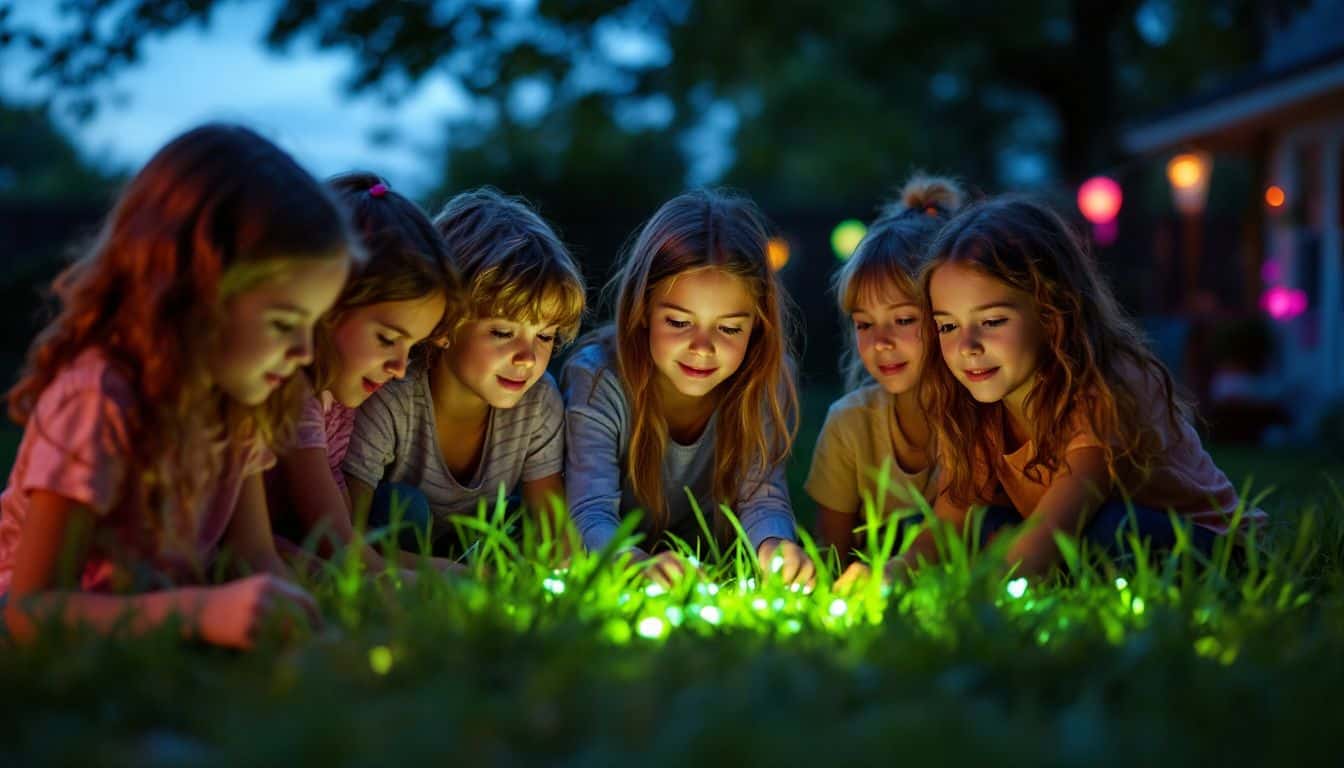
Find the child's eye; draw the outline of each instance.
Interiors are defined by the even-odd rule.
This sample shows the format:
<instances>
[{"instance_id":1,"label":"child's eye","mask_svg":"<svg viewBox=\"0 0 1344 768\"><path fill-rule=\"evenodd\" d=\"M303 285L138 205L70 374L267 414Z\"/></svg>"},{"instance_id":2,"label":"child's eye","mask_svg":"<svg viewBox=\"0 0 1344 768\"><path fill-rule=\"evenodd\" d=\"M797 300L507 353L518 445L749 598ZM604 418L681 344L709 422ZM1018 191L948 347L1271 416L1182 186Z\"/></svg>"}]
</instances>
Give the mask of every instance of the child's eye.
<instances>
[{"instance_id":1,"label":"child's eye","mask_svg":"<svg viewBox=\"0 0 1344 768\"><path fill-rule=\"evenodd\" d=\"M395 345L395 340L392 339L382 334L377 334L377 339L381 346L386 347L391 347Z\"/></svg>"},{"instance_id":2,"label":"child's eye","mask_svg":"<svg viewBox=\"0 0 1344 768\"><path fill-rule=\"evenodd\" d=\"M1007 318L992 318L984 321L983 324L986 327L998 327L1003 325L1007 322Z\"/></svg>"},{"instance_id":3,"label":"child's eye","mask_svg":"<svg viewBox=\"0 0 1344 768\"><path fill-rule=\"evenodd\" d=\"M936 325L937 332L940 334L948 334L956 329L955 323L944 322Z\"/></svg>"},{"instance_id":4,"label":"child's eye","mask_svg":"<svg viewBox=\"0 0 1344 768\"><path fill-rule=\"evenodd\" d=\"M910 326L918 323L919 319L915 317L901 317L896 320L898 326Z\"/></svg>"},{"instance_id":5,"label":"child's eye","mask_svg":"<svg viewBox=\"0 0 1344 768\"><path fill-rule=\"evenodd\" d=\"M854 323L854 327L856 331L861 332L869 330L872 326L872 323L864 321L859 321L855 320Z\"/></svg>"},{"instance_id":6,"label":"child's eye","mask_svg":"<svg viewBox=\"0 0 1344 768\"><path fill-rule=\"evenodd\" d=\"M281 320L272 320L271 323L272 327L281 334L288 334L294 331L297 326L293 323Z\"/></svg>"},{"instance_id":7,"label":"child's eye","mask_svg":"<svg viewBox=\"0 0 1344 768\"><path fill-rule=\"evenodd\" d=\"M737 335L743 332L742 327L720 326L720 331L730 336Z\"/></svg>"},{"instance_id":8,"label":"child's eye","mask_svg":"<svg viewBox=\"0 0 1344 768\"><path fill-rule=\"evenodd\" d=\"M513 337L513 333L511 331L502 329L491 329L490 334L496 338L503 339L509 339Z\"/></svg>"},{"instance_id":9,"label":"child's eye","mask_svg":"<svg viewBox=\"0 0 1344 768\"><path fill-rule=\"evenodd\" d=\"M543 334L539 333L536 338L543 343L550 344L554 342L556 337L555 334Z\"/></svg>"},{"instance_id":10,"label":"child's eye","mask_svg":"<svg viewBox=\"0 0 1344 768\"><path fill-rule=\"evenodd\" d=\"M668 316L665 320L666 324L673 328L680 329L684 329L690 326L690 321L686 320L679 320Z\"/></svg>"}]
</instances>

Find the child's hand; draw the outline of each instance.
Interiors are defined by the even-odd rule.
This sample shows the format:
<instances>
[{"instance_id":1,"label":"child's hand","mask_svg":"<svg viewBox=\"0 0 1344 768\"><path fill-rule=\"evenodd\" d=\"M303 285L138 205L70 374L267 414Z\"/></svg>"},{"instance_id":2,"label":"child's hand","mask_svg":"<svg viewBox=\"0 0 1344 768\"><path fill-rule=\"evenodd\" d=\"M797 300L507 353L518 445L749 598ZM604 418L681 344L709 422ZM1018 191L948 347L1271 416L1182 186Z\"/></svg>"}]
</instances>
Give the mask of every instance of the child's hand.
<instances>
[{"instance_id":1,"label":"child's hand","mask_svg":"<svg viewBox=\"0 0 1344 768\"><path fill-rule=\"evenodd\" d=\"M685 576L691 566L674 552L667 551L651 556L641 550L635 549L630 552L632 564L645 563L644 572L647 577L665 588L670 589Z\"/></svg>"},{"instance_id":2,"label":"child's hand","mask_svg":"<svg viewBox=\"0 0 1344 768\"><path fill-rule=\"evenodd\" d=\"M841 595L846 595L852 592L856 586L865 582L871 577L871 569L867 564L860 562L855 562L848 566L832 586L832 592Z\"/></svg>"},{"instance_id":3,"label":"child's hand","mask_svg":"<svg viewBox=\"0 0 1344 768\"><path fill-rule=\"evenodd\" d=\"M783 582L790 585L797 584L810 588L815 584L815 566L802 548L794 542L784 539L773 537L764 540L758 549L758 558L762 568L768 573L777 570Z\"/></svg>"},{"instance_id":4,"label":"child's hand","mask_svg":"<svg viewBox=\"0 0 1344 768\"><path fill-rule=\"evenodd\" d=\"M834 583L832 591L840 595L848 594L872 577L871 569L867 564L856 562L850 565ZM905 584L909 583L912 571L910 566L903 557L896 557L889 560L883 570L882 580L884 585L891 585L896 583Z\"/></svg>"},{"instance_id":5,"label":"child's hand","mask_svg":"<svg viewBox=\"0 0 1344 768\"><path fill-rule=\"evenodd\" d=\"M287 634L297 628L296 621L315 628L321 625L321 618L315 600L302 588L286 580L267 573L262 573L213 588L209 590L200 615L199 634L206 642L227 647L249 649L254 646L260 631L273 617L282 620Z\"/></svg>"}]
</instances>

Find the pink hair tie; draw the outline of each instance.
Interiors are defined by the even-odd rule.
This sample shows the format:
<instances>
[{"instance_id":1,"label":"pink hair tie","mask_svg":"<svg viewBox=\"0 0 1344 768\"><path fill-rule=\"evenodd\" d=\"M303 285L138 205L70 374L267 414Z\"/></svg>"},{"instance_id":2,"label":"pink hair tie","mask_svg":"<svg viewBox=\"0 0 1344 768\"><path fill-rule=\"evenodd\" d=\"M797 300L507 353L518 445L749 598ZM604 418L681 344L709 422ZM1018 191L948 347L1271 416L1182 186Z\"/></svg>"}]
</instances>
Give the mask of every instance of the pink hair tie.
<instances>
[{"instance_id":1,"label":"pink hair tie","mask_svg":"<svg viewBox=\"0 0 1344 768\"><path fill-rule=\"evenodd\" d=\"M382 198L388 191L388 186L381 182L377 182L368 189L368 193L375 198Z\"/></svg>"}]
</instances>

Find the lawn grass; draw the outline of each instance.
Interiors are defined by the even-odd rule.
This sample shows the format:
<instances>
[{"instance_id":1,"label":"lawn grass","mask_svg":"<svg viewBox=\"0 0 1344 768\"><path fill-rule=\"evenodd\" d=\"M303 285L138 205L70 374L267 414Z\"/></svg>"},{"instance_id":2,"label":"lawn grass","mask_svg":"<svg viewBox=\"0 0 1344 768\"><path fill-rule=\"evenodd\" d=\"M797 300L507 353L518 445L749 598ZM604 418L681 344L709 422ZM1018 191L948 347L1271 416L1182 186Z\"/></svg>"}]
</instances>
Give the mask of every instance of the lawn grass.
<instances>
[{"instance_id":1,"label":"lawn grass","mask_svg":"<svg viewBox=\"0 0 1344 768\"><path fill-rule=\"evenodd\" d=\"M1228 448L1214 453L1234 481L1280 486L1263 504L1276 518L1264 548L1244 567L1198 566L1188 553L1118 572L1105 563L1078 564L1067 579L1027 584L998 573L988 557L921 572L912 586L884 595L878 587L838 600L823 581L812 595L790 591L740 552L669 593L651 589L634 573L580 557L563 570L537 564L551 552L545 542L524 540L521 560L497 537L475 550L474 564L493 569L489 578L444 579L425 574L414 586L373 585L340 562L309 585L322 601L327 625L308 637L269 640L252 655L181 644L166 633L134 640L55 637L37 648L0 647L0 765L159 765L638 764L642 765L899 763L912 760L982 764L1098 765L1338 763L1344 741L1339 728L1344 664L1344 502L1330 483L1344 475L1340 462L1308 448L1274 452ZM825 407L812 407L803 427L813 435ZM483 520L482 530L498 532L501 520Z\"/></svg>"}]
</instances>

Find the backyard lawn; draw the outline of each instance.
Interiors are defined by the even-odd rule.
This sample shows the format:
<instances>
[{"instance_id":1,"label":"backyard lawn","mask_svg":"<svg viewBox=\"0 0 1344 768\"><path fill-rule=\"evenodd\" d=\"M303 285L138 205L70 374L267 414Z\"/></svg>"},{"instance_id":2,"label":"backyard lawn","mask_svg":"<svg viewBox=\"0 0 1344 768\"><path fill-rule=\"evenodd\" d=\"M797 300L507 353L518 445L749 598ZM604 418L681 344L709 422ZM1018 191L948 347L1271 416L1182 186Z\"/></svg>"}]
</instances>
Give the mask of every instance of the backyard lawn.
<instances>
[{"instance_id":1,"label":"backyard lawn","mask_svg":"<svg viewBox=\"0 0 1344 768\"><path fill-rule=\"evenodd\" d=\"M450 580L428 575L402 588L367 581L340 563L310 585L324 605L327 625L299 639L273 640L249 655L181 644L166 634L131 641L64 637L35 648L0 647L0 765L288 765L511 764L618 765L907 763L1148 765L1333 763L1344 753L1340 711L1344 687L1344 465L1313 449L1216 449L1217 460L1238 485L1279 486L1262 504L1276 519L1263 548L1253 554L1220 551L1206 564L1188 553L1124 569L1079 561L1066 578L1037 584L1003 576L985 558L921 572L911 587L836 597L823 581L811 595L790 591L740 557L704 567L702 577L667 593L587 557L562 569L524 563L490 524L474 558L491 576ZM810 407L800 444L810 446L825 404ZM812 517L799 491L805 454L790 474L801 519ZM546 545L524 540L525 553L546 552Z\"/></svg>"}]
</instances>

